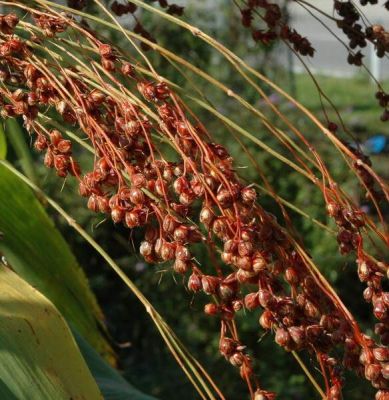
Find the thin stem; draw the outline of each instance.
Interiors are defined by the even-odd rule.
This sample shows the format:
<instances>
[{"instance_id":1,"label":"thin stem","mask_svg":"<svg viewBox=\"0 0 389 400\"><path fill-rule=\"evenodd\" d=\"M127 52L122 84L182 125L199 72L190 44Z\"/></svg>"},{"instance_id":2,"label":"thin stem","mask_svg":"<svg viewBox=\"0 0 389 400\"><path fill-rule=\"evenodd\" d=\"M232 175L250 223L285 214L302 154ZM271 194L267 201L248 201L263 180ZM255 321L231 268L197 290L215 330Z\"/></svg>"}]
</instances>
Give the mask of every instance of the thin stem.
<instances>
[{"instance_id":1,"label":"thin stem","mask_svg":"<svg viewBox=\"0 0 389 400\"><path fill-rule=\"evenodd\" d=\"M292 351L292 354L311 382L315 388L321 396L323 400L325 400L328 398L327 397L321 388L318 384L315 379L306 366L297 353L298 352Z\"/></svg>"}]
</instances>

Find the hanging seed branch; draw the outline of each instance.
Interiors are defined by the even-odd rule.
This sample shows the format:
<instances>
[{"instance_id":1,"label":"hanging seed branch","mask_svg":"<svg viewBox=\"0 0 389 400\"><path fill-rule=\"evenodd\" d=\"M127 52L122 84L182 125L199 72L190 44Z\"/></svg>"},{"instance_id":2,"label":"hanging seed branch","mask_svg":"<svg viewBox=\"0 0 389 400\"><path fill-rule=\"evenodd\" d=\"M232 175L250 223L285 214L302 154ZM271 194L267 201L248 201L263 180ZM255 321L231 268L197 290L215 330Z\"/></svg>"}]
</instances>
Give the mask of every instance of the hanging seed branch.
<instances>
[{"instance_id":1,"label":"hanging seed branch","mask_svg":"<svg viewBox=\"0 0 389 400\"><path fill-rule=\"evenodd\" d=\"M315 4L302 0L285 0L285 6L283 7L276 3L266 0L245 0L239 1L233 0L238 8L241 15L241 22L244 27L251 30L253 40L264 45L268 46L280 40L284 41L297 55L310 57L314 57L315 50L308 37L303 37L298 31L290 26L287 10L287 5L294 2L307 9L311 9L319 13L326 18L335 22L336 26L346 36L348 43L347 63L359 67L363 66L363 50L369 43L373 45L377 57L382 58L388 55L389 49L389 34L381 24L370 24L354 1L333 1L333 6L335 17L327 14L318 8ZM389 117L389 96L377 81L378 89L376 96L379 104L384 110L381 116L381 121L387 121ZM375 5L378 1L360 1L362 7L368 3ZM336 124L330 123L328 128L336 131ZM260 24L265 26L259 28L255 17L260 20ZM385 2L385 8L389 9L389 3ZM340 40L335 34L335 39Z\"/></svg>"},{"instance_id":2,"label":"hanging seed branch","mask_svg":"<svg viewBox=\"0 0 389 400\"><path fill-rule=\"evenodd\" d=\"M370 160L359 150L350 149L335 137L330 130L326 131L316 118L282 90L266 78L257 73L236 56L213 39L189 25L172 17L164 15L160 12L151 8L139 0L133 0L139 5L197 34L202 39L222 53L247 80L251 84L255 87L266 101L279 116L284 118L281 112L271 103L262 90L250 80L236 64L235 60L249 71L269 85L298 107L323 130L326 135L331 134L330 138L340 152L351 158L350 168L356 173L376 207L382 223L385 226L377 201L384 196L388 200L388 185L370 169ZM300 132L294 130L298 136L317 159L324 181L328 180L328 187L323 186L311 171L311 179L318 184L323 192L329 215L335 217L331 211L334 203L344 216L350 212L354 215L354 222L341 221L343 217L334 219L340 229L338 239L342 253L348 253L357 249L358 263L370 257L363 250L363 242L360 229L367 225L371 226L371 222L350 200L339 188L312 145L306 139ZM373 275L381 276L387 272L387 266L381 262L374 262ZM387 234L377 231L373 223L373 229L387 246ZM365 221L357 223L355 219L361 218ZM379 186L378 192L375 185L377 182ZM379 288L378 293L383 292Z\"/></svg>"},{"instance_id":3,"label":"hanging seed branch","mask_svg":"<svg viewBox=\"0 0 389 400\"><path fill-rule=\"evenodd\" d=\"M105 2L110 4L110 9L117 17L131 16L134 22L133 31L142 37L156 44L156 39L145 27L142 23L141 19L138 14L138 7L133 3L129 1L120 1L114 0ZM166 0L158 0L158 5L162 8L166 10L166 12L172 15L182 16L184 12L184 7L178 5L173 3L170 3ZM90 0L68 0L67 3L69 7L79 10L83 10L94 4L94 2ZM147 51L151 49L146 43L142 42L141 45L142 50Z\"/></svg>"},{"instance_id":4,"label":"hanging seed branch","mask_svg":"<svg viewBox=\"0 0 389 400\"><path fill-rule=\"evenodd\" d=\"M368 285L363 297L374 306L374 314L380 322L375 326L381 342L363 334L357 322L300 244L261 205L253 184L245 184L235 171L233 159L227 149L212 140L212 136L175 91L161 77L142 74L135 63L127 61L118 49L100 39L91 29L82 27L69 15L57 13L39 1L33 8L17 2L10 3L26 11L33 23L19 22L15 13L0 17L1 113L2 118L21 116L27 130L34 138L34 147L44 154L44 163L61 177L74 176L79 182L79 194L86 198L89 210L110 216L115 224L122 224L130 229L142 227L145 235L138 251L149 264L166 263L177 273L184 276L189 290L210 296L203 312L220 320L220 352L245 380L252 399L273 399L276 395L262 387L254 370L249 351L240 340L235 316L244 309L255 312L261 311L259 322L263 329L273 333L275 342L287 351L306 352L315 357L323 378L325 397L331 400L340 399L343 383L342 371L347 368L370 381L377 390L376 400L388 399L389 298L380 285L388 266L368 255L363 246L363 234L368 228L384 237L369 219L353 205L333 179L317 152L307 142L322 178L321 182L309 168L306 173L323 192L329 213L339 228L338 239L341 253L356 252L359 278ZM51 128L41 114L49 109L66 125L79 128L87 137L95 157L93 171L82 172L73 154L73 142L65 138L60 130ZM370 162L362 155L349 150L356 167L365 176L364 183L372 193L373 185L379 178L366 168ZM71 52L72 62L66 60L66 32L77 32L83 39L79 44L80 52ZM201 265L192 255L195 246L204 246L213 256L211 265ZM162 148L161 140L175 150L174 158ZM83 47L91 49L90 56L85 56ZM385 194L385 185L382 181L381 189Z\"/></svg>"}]
</instances>

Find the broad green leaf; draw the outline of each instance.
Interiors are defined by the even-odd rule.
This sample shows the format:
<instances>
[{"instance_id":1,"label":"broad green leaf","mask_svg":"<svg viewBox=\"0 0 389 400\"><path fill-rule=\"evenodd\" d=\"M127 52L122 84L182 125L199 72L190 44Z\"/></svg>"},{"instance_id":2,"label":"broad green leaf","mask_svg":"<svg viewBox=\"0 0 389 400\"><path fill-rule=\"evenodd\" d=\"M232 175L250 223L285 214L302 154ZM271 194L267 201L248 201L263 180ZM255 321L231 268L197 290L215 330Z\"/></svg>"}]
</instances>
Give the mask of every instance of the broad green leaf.
<instances>
[{"instance_id":1,"label":"broad green leaf","mask_svg":"<svg viewBox=\"0 0 389 400\"><path fill-rule=\"evenodd\" d=\"M1 119L0 121L0 160L4 160L6 159L7 151L7 145L6 138L3 125L3 121Z\"/></svg>"},{"instance_id":2,"label":"broad green leaf","mask_svg":"<svg viewBox=\"0 0 389 400\"><path fill-rule=\"evenodd\" d=\"M105 400L156 400L156 398L143 393L130 384L120 375L118 371L114 369L102 359L99 355L78 333L73 330L74 337L83 356Z\"/></svg>"},{"instance_id":3,"label":"broad green leaf","mask_svg":"<svg viewBox=\"0 0 389 400\"><path fill-rule=\"evenodd\" d=\"M0 398L7 400L67 400L71 399L98 400L103 398L83 358L65 321L51 302L35 289L10 270L0 264Z\"/></svg>"},{"instance_id":4,"label":"broad green leaf","mask_svg":"<svg viewBox=\"0 0 389 400\"><path fill-rule=\"evenodd\" d=\"M68 322L73 324L86 340L101 354L112 363L113 355L111 348L101 333L99 326L102 320L102 314L94 296L90 289L86 278L69 247L29 187L4 166L0 164L0 231L3 237L0 241L0 251L18 275L29 283L51 300Z\"/></svg>"}]
</instances>

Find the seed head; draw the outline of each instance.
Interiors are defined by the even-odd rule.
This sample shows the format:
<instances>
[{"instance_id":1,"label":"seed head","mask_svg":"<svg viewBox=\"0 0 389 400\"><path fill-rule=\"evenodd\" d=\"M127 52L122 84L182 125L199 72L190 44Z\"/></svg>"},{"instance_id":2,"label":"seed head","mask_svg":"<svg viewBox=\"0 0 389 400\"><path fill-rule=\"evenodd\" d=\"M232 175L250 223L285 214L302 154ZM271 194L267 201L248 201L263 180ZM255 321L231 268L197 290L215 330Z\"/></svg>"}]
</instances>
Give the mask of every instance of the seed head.
<instances>
[{"instance_id":1,"label":"seed head","mask_svg":"<svg viewBox=\"0 0 389 400\"><path fill-rule=\"evenodd\" d=\"M219 285L219 279L213 276L208 275L204 275L201 279L202 287L203 291L207 294L210 295L215 294Z\"/></svg>"},{"instance_id":2,"label":"seed head","mask_svg":"<svg viewBox=\"0 0 389 400\"><path fill-rule=\"evenodd\" d=\"M206 304L204 308L204 312L208 315L212 315L211 316L218 314L219 310L219 308L216 304L212 303L208 303L210 304Z\"/></svg>"},{"instance_id":3,"label":"seed head","mask_svg":"<svg viewBox=\"0 0 389 400\"><path fill-rule=\"evenodd\" d=\"M251 293L245 296L244 303L246 308L251 311L260 306L259 301L258 294L256 291L255 293Z\"/></svg>"},{"instance_id":4,"label":"seed head","mask_svg":"<svg viewBox=\"0 0 389 400\"><path fill-rule=\"evenodd\" d=\"M141 255L145 257L145 256L149 256L151 255L153 251L153 247L152 243L151 243L147 241L142 241L139 250Z\"/></svg>"},{"instance_id":5,"label":"seed head","mask_svg":"<svg viewBox=\"0 0 389 400\"><path fill-rule=\"evenodd\" d=\"M195 292L197 292L201 290L202 286L202 281L201 277L197 274L193 272L189 278L188 285L189 290Z\"/></svg>"},{"instance_id":6,"label":"seed head","mask_svg":"<svg viewBox=\"0 0 389 400\"><path fill-rule=\"evenodd\" d=\"M173 268L175 272L183 275L184 274L189 271L190 267L190 263L189 263L186 261L178 259L176 259L173 265Z\"/></svg>"}]
</instances>

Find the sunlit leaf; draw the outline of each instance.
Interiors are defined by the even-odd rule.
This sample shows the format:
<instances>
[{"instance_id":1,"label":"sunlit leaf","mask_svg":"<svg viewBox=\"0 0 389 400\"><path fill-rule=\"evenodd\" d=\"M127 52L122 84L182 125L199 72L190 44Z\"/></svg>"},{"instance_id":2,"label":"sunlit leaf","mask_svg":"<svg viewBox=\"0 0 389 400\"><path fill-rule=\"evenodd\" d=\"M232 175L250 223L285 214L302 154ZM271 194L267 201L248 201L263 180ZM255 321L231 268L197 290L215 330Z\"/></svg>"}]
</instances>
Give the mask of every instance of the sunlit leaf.
<instances>
[{"instance_id":1,"label":"sunlit leaf","mask_svg":"<svg viewBox=\"0 0 389 400\"><path fill-rule=\"evenodd\" d=\"M33 193L25 184L4 166L0 164L0 185L1 189L0 202L0 229L3 237L0 241L0 251L6 258L18 275L35 287L52 301L68 322L72 323L88 342L101 354L113 362L112 350L99 329L103 316L94 296L88 285L86 277L66 242L54 225Z\"/></svg>"},{"instance_id":2,"label":"sunlit leaf","mask_svg":"<svg viewBox=\"0 0 389 400\"><path fill-rule=\"evenodd\" d=\"M97 400L102 398L98 388L79 350L65 321L58 311L50 301L30 285L4 266L0 266L0 398L8 400L16 399L43 400L56 400L83 399Z\"/></svg>"}]
</instances>

